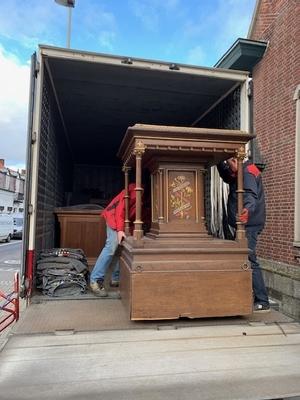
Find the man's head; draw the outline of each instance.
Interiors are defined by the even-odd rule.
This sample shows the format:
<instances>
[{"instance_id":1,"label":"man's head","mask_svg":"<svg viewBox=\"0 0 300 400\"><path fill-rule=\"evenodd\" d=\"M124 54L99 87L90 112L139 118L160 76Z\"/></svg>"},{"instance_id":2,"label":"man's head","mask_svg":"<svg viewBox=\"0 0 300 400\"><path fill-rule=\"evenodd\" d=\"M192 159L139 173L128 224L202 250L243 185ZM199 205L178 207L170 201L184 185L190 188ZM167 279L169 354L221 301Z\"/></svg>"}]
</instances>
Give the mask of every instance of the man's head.
<instances>
[{"instance_id":1,"label":"man's head","mask_svg":"<svg viewBox=\"0 0 300 400\"><path fill-rule=\"evenodd\" d=\"M237 173L238 169L238 167L237 158L233 157L232 157L228 159L227 158L227 163L229 166L232 172Z\"/></svg>"}]
</instances>

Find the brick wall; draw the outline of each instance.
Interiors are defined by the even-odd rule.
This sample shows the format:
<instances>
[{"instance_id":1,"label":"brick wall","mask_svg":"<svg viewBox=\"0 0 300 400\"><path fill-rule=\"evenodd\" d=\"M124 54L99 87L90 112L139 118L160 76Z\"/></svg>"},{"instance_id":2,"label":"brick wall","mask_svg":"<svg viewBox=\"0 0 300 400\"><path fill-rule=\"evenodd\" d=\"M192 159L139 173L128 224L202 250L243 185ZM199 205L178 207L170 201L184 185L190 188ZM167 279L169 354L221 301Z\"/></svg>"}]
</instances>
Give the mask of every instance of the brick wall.
<instances>
[{"instance_id":1,"label":"brick wall","mask_svg":"<svg viewBox=\"0 0 300 400\"><path fill-rule=\"evenodd\" d=\"M269 45L263 58L253 71L254 95L254 126L258 141L267 165L263 176L266 195L267 209L267 223L259 244L258 251L260 257L291 265L299 265L300 249L293 246L294 224L295 137L296 107L293 98L296 87L300 82L300 0L262 0L259 5L257 17L253 27L250 39L259 40L267 40Z\"/></svg>"}]
</instances>

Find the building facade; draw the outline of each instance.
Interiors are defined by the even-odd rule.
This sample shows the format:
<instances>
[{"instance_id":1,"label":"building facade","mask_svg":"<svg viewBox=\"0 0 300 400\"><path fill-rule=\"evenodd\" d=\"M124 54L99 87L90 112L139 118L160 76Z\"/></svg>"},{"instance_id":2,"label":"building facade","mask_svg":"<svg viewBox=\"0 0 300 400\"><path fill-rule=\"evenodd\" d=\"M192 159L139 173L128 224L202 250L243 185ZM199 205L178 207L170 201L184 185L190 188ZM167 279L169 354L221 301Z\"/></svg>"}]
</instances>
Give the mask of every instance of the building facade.
<instances>
[{"instance_id":1,"label":"building facade","mask_svg":"<svg viewBox=\"0 0 300 400\"><path fill-rule=\"evenodd\" d=\"M0 213L22 213L24 210L24 200L25 178L25 170L15 171L9 168L5 167L5 161L2 159L0 159Z\"/></svg>"},{"instance_id":2,"label":"building facade","mask_svg":"<svg viewBox=\"0 0 300 400\"><path fill-rule=\"evenodd\" d=\"M262 59L253 69L252 73L254 94L253 99L253 124L259 147L262 153L266 165L263 175L267 207L267 222L259 242L258 253L261 258L270 295L279 302L282 310L290 315L300 318L300 122L300 0L258 0L256 6L247 39L267 42L267 47Z\"/></svg>"}]
</instances>

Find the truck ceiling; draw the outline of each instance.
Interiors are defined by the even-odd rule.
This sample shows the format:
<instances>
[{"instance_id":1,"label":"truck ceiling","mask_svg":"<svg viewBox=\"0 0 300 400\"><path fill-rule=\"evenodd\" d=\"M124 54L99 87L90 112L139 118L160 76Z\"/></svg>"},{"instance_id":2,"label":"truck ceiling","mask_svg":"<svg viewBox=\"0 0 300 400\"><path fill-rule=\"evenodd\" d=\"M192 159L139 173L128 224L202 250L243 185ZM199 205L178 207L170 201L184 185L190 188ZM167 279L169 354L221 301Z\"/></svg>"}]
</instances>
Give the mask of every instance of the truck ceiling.
<instances>
[{"instance_id":1,"label":"truck ceiling","mask_svg":"<svg viewBox=\"0 0 300 400\"><path fill-rule=\"evenodd\" d=\"M128 127L137 123L179 126L191 126L205 113L239 85L245 82L248 76L248 72L207 68L162 62L84 52L57 48L48 46L40 46L41 57L49 74L60 112L64 122L65 130L75 163L96 164L114 164L118 162L116 154Z\"/></svg>"}]
</instances>

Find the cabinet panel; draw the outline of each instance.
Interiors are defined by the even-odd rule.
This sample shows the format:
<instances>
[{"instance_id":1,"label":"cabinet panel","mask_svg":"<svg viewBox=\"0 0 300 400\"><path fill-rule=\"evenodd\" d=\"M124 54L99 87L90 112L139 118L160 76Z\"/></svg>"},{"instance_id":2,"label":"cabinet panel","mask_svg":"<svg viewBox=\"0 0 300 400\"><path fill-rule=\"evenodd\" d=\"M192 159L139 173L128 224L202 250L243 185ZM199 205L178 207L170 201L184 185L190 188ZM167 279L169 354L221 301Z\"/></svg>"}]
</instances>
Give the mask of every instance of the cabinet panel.
<instances>
[{"instance_id":1,"label":"cabinet panel","mask_svg":"<svg viewBox=\"0 0 300 400\"><path fill-rule=\"evenodd\" d=\"M81 248L84 252L87 258L89 266L92 267L105 244L106 236L106 226L104 218L101 215L101 211L97 210L77 210L67 211L69 210L56 209L55 213L57 216L60 228L60 247Z\"/></svg>"}]
</instances>

